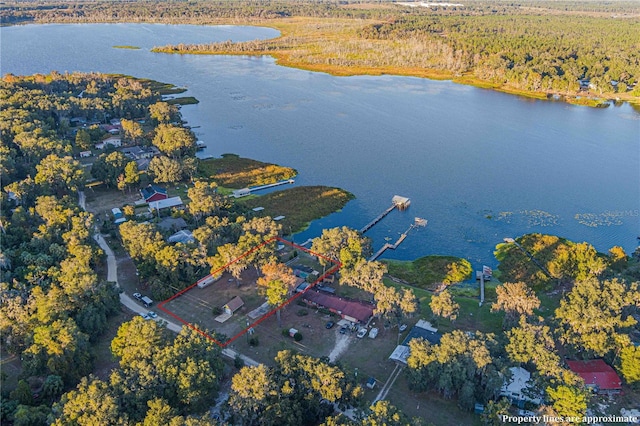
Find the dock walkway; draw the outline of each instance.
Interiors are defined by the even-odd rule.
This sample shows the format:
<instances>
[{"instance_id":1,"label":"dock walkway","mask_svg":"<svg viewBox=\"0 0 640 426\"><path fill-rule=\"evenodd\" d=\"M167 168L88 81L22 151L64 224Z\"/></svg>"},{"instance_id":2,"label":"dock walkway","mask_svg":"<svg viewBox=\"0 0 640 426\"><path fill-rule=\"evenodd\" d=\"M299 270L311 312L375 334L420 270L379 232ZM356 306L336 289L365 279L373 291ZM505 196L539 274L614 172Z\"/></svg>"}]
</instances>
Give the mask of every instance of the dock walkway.
<instances>
[{"instance_id":1,"label":"dock walkway","mask_svg":"<svg viewBox=\"0 0 640 426\"><path fill-rule=\"evenodd\" d=\"M360 233L363 234L366 232L379 222L398 206L394 204L391 206L375 218L370 222L360 229Z\"/></svg>"},{"instance_id":2,"label":"dock walkway","mask_svg":"<svg viewBox=\"0 0 640 426\"><path fill-rule=\"evenodd\" d=\"M408 234L408 232L412 229L414 225L411 225L408 230L399 237L395 244L392 244L386 243L375 253L367 260L371 261L375 260L379 257L388 249L390 249L395 250L406 238Z\"/></svg>"},{"instance_id":3,"label":"dock walkway","mask_svg":"<svg viewBox=\"0 0 640 426\"><path fill-rule=\"evenodd\" d=\"M292 179L287 179L289 180L283 180L275 183L258 186L247 188L252 192L253 192L270 188L286 184L294 184L296 180Z\"/></svg>"}]
</instances>

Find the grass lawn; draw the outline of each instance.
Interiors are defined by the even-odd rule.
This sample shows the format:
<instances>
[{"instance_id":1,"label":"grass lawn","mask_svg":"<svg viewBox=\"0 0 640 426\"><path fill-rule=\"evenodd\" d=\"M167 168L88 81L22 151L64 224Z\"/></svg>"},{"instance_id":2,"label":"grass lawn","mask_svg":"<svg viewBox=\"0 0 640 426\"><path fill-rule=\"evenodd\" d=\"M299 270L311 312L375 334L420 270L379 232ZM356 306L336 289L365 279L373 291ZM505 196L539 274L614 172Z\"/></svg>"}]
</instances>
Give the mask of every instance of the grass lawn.
<instances>
[{"instance_id":1,"label":"grass lawn","mask_svg":"<svg viewBox=\"0 0 640 426\"><path fill-rule=\"evenodd\" d=\"M354 196L350 193L341 189L323 186L306 186L287 189L270 193L250 199L240 199L236 202L249 208L264 207L260 214L276 217L281 215L286 217L280 221L284 233L288 235L304 230L312 220L319 219L343 208Z\"/></svg>"},{"instance_id":2,"label":"grass lawn","mask_svg":"<svg viewBox=\"0 0 640 426\"><path fill-rule=\"evenodd\" d=\"M200 160L198 164L198 172L200 176L214 181L221 186L237 189L253 186L275 183L279 181L292 178L297 175L297 170L259 161L240 157L234 154L224 154L221 158Z\"/></svg>"},{"instance_id":3,"label":"grass lawn","mask_svg":"<svg viewBox=\"0 0 640 426\"><path fill-rule=\"evenodd\" d=\"M92 343L92 351L95 357L94 369L92 373L102 380L107 380L112 370L118 368L118 361L113 355L111 351L111 342L116 335L119 328L122 323L131 320L134 314L123 307L123 310L113 317L109 318L108 323L108 328L96 341Z\"/></svg>"},{"instance_id":4,"label":"grass lawn","mask_svg":"<svg viewBox=\"0 0 640 426\"><path fill-rule=\"evenodd\" d=\"M335 326L327 330L325 326L329 320L336 322L340 319L336 315L323 313L314 308L300 305L296 300L281 310L281 322L279 326L276 314L268 317L254 328L255 332L252 336L243 336L231 343L230 347L254 359L267 365L273 366L275 357L280 350L293 350L305 355L316 357L328 356L335 344L339 327ZM299 342L288 336L283 336L282 330L296 328L304 338ZM258 346L249 346L250 337L258 338Z\"/></svg>"},{"instance_id":5,"label":"grass lawn","mask_svg":"<svg viewBox=\"0 0 640 426\"><path fill-rule=\"evenodd\" d=\"M424 288L432 288L435 284L444 283L460 282L471 278L472 268L469 262L465 259L452 256L427 256L411 261L407 261L385 260L384 262L387 266L390 275L398 278L417 287Z\"/></svg>"}]
</instances>

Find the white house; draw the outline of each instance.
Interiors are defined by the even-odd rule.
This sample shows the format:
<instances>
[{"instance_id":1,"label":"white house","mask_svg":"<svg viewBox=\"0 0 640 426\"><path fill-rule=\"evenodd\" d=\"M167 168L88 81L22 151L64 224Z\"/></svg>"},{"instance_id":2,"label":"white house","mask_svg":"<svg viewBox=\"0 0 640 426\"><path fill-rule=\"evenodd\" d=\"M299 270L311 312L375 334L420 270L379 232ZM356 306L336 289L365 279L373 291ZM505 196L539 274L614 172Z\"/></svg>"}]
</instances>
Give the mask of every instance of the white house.
<instances>
[{"instance_id":1,"label":"white house","mask_svg":"<svg viewBox=\"0 0 640 426\"><path fill-rule=\"evenodd\" d=\"M528 371L521 367L510 367L511 379L505 381L499 395L508 398L513 404L522 408L525 402L528 402L539 405L541 401L540 397L536 395L537 393L531 386L530 379L531 375Z\"/></svg>"},{"instance_id":2,"label":"white house","mask_svg":"<svg viewBox=\"0 0 640 426\"><path fill-rule=\"evenodd\" d=\"M111 145L117 148L121 146L122 142L121 138L116 136L112 136L103 140L99 143L95 145L96 149L104 149L107 145Z\"/></svg>"},{"instance_id":3,"label":"white house","mask_svg":"<svg viewBox=\"0 0 640 426\"><path fill-rule=\"evenodd\" d=\"M149 208L149 212L153 213L154 212L158 212L165 209L172 208L177 207L175 208L180 208L184 206L183 202L179 196L173 197L156 201L153 201L148 204Z\"/></svg>"}]
</instances>

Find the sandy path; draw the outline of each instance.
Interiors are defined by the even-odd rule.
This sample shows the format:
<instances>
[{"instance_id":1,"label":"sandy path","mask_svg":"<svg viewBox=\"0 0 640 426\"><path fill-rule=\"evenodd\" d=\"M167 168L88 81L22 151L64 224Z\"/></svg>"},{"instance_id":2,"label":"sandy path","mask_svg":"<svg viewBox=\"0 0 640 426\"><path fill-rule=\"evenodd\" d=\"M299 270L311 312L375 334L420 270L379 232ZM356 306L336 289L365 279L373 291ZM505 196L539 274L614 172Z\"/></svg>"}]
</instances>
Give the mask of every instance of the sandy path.
<instances>
[{"instance_id":1,"label":"sandy path","mask_svg":"<svg viewBox=\"0 0 640 426\"><path fill-rule=\"evenodd\" d=\"M330 362L335 362L338 357L347 350L350 342L350 338L348 334L340 334L336 332L336 339L334 347L329 355Z\"/></svg>"}]
</instances>

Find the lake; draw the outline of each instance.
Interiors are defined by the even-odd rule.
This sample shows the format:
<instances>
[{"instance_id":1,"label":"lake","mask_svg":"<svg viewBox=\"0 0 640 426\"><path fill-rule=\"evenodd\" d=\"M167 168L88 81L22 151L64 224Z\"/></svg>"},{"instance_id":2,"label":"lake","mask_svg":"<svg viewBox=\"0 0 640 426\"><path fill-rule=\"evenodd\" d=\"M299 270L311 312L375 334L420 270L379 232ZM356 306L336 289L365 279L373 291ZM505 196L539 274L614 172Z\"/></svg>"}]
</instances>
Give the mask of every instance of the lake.
<instances>
[{"instance_id":1,"label":"lake","mask_svg":"<svg viewBox=\"0 0 640 426\"><path fill-rule=\"evenodd\" d=\"M630 255L636 247L640 233L640 114L627 104L597 109L529 99L447 82L405 77L341 77L278 66L271 57L251 57L153 54L149 49L159 45L276 37L277 30L249 27L130 24L91 24L4 27L0 29L2 48L0 53L1 73L25 74L72 71L120 73L157 80L188 88L187 96L195 96L201 103L181 108L183 117L207 145L206 154L232 153L296 168L300 172L295 185L329 185L344 188L358 197L339 212L314 222L308 230L294 237L297 243L319 235L324 228L344 225L359 229L390 205L394 194L411 198L411 207L403 212L395 211L368 232L376 249L388 241L393 242L419 217L429 220L427 227L412 230L397 251L386 251L386 258L410 259L429 254L446 254L468 258L474 266L496 265L492 249L505 238L533 232L549 233L592 244L601 252L620 244ZM116 49L113 45L137 45L140 50Z\"/></svg>"}]
</instances>

